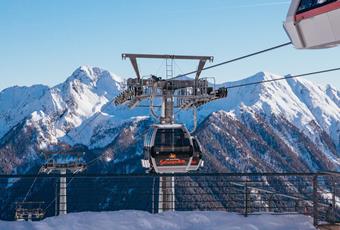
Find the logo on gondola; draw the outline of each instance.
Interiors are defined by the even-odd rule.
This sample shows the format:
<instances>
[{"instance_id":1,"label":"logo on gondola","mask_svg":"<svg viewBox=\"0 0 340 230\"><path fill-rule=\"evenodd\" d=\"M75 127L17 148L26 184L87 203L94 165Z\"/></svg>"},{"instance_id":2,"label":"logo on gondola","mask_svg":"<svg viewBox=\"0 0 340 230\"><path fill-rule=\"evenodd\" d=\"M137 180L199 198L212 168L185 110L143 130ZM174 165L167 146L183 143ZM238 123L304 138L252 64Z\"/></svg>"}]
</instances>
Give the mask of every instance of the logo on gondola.
<instances>
[{"instance_id":1,"label":"logo on gondola","mask_svg":"<svg viewBox=\"0 0 340 230\"><path fill-rule=\"evenodd\" d=\"M175 153L171 153L169 156L170 159L174 159L177 158L177 157Z\"/></svg>"},{"instance_id":2,"label":"logo on gondola","mask_svg":"<svg viewBox=\"0 0 340 230\"><path fill-rule=\"evenodd\" d=\"M172 166L180 165L184 165L186 164L186 160L180 159L169 159L167 160L160 160L159 163L161 166L174 165Z\"/></svg>"}]
</instances>

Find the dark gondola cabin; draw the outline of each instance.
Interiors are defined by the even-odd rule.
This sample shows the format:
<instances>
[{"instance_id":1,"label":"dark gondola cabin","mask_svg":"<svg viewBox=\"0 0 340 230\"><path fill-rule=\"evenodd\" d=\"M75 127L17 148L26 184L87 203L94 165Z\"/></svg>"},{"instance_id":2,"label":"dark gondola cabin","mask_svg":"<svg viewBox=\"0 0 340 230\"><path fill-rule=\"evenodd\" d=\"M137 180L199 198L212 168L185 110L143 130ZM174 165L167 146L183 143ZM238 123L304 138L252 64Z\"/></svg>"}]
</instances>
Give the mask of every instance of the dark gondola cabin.
<instances>
[{"instance_id":1,"label":"dark gondola cabin","mask_svg":"<svg viewBox=\"0 0 340 230\"><path fill-rule=\"evenodd\" d=\"M157 173L184 173L190 170L197 170L201 162L201 151L199 145L196 140L196 146L194 146L194 142L192 137L184 125L180 124L158 124L153 126L149 132L145 137L144 146L144 159L142 162L143 167L147 168ZM193 160L195 154L195 160Z\"/></svg>"}]
</instances>

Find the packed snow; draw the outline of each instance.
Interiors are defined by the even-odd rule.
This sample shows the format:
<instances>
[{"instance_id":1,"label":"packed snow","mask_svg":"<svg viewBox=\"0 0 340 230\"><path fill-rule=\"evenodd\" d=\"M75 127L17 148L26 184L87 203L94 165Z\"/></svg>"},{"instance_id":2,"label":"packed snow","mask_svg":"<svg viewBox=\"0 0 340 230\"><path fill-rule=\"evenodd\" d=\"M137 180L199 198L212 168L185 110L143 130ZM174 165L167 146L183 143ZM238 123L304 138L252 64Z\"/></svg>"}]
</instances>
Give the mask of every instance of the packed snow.
<instances>
[{"instance_id":1,"label":"packed snow","mask_svg":"<svg viewBox=\"0 0 340 230\"><path fill-rule=\"evenodd\" d=\"M127 230L225 230L285 230L289 229L294 230L309 230L316 229L312 223L312 218L301 215L288 214L284 215L263 214L257 215L251 215L247 217L238 214L222 212L169 212L158 214L152 214L140 211L118 211L114 212L92 212L74 213L63 216L47 218L39 222L12 222L0 221L0 229L23 230L87 230L104 229Z\"/></svg>"}]
</instances>

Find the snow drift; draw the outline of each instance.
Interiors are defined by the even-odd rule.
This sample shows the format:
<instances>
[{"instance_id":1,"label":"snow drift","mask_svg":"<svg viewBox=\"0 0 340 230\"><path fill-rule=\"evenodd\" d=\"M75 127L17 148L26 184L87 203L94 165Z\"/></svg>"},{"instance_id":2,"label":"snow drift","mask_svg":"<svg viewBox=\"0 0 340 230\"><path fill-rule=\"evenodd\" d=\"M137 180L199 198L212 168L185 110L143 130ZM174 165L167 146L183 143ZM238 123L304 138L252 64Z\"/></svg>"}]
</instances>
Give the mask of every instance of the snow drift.
<instances>
[{"instance_id":1,"label":"snow drift","mask_svg":"<svg viewBox=\"0 0 340 230\"><path fill-rule=\"evenodd\" d=\"M92 212L74 213L63 216L48 218L39 222L10 222L0 221L0 229L23 230L90 230L101 229L130 230L225 230L285 230L289 229L300 230L310 230L315 229L312 223L312 218L301 215L273 215L269 214L253 215L247 217L237 214L222 212L168 212L160 214L151 214L146 212L136 211L119 211L117 212L104 212L98 213Z\"/></svg>"}]
</instances>

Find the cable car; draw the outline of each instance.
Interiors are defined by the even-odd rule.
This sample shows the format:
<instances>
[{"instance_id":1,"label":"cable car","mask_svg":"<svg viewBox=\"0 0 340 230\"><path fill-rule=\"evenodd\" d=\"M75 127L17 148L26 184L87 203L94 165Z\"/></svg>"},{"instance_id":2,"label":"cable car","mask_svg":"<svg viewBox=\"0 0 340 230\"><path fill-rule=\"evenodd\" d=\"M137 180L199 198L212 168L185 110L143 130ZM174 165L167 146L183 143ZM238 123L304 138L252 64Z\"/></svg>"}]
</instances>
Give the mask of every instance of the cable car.
<instances>
[{"instance_id":1,"label":"cable car","mask_svg":"<svg viewBox=\"0 0 340 230\"><path fill-rule=\"evenodd\" d=\"M292 0L284 26L287 33L294 46L299 49L320 49L333 47L340 44L340 0Z\"/></svg>"},{"instance_id":2,"label":"cable car","mask_svg":"<svg viewBox=\"0 0 340 230\"><path fill-rule=\"evenodd\" d=\"M197 170L202 164L202 153L199 142L195 138L191 136L189 132L183 124L155 124L146 135L144 141L144 158L141 163L143 167L157 173L185 173L192 170Z\"/></svg>"}]
</instances>

